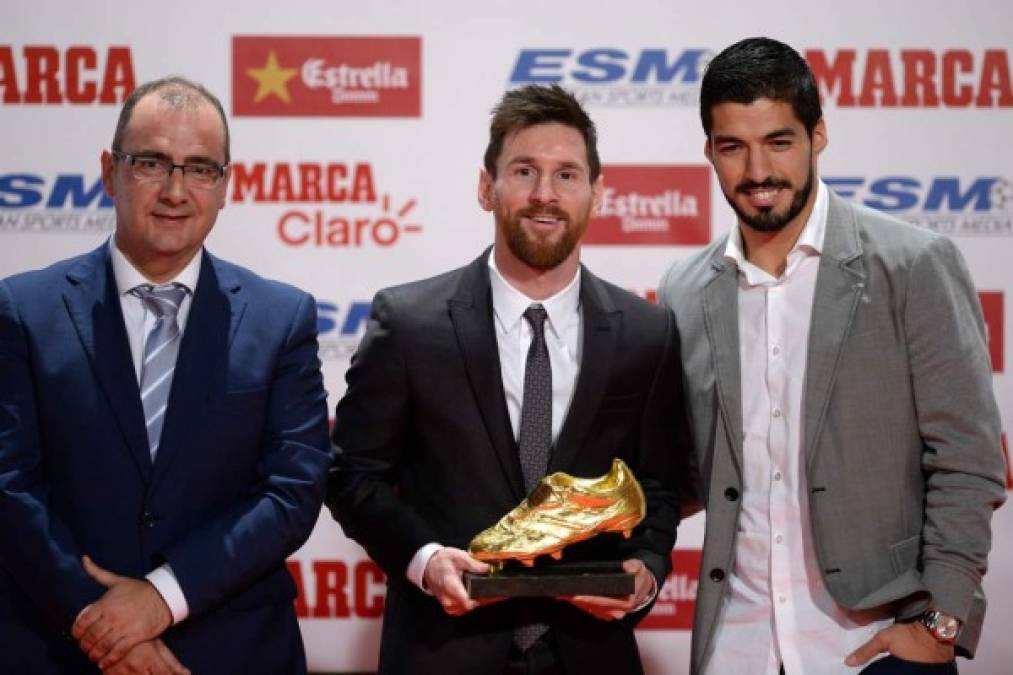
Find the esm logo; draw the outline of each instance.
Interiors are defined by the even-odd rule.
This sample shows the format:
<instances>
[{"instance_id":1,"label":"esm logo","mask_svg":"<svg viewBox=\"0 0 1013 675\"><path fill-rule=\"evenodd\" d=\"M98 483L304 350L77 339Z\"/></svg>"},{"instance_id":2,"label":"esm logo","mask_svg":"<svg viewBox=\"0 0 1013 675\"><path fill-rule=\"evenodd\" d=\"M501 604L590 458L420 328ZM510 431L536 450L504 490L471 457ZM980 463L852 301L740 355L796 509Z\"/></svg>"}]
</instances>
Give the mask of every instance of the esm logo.
<instances>
[{"instance_id":1,"label":"esm logo","mask_svg":"<svg viewBox=\"0 0 1013 675\"><path fill-rule=\"evenodd\" d=\"M112 200L104 193L101 178L89 178L79 173L64 173L48 176L25 172L0 173L0 232L104 232L113 230L115 219L112 209Z\"/></svg>"},{"instance_id":2,"label":"esm logo","mask_svg":"<svg viewBox=\"0 0 1013 675\"><path fill-rule=\"evenodd\" d=\"M581 50L568 48L525 49L520 52L509 77L509 86L514 87L530 84L558 83L573 91L586 106L695 106L703 72L713 55L710 50L699 48L676 50L650 48L629 50L615 47L595 47Z\"/></svg>"},{"instance_id":3,"label":"esm logo","mask_svg":"<svg viewBox=\"0 0 1013 675\"><path fill-rule=\"evenodd\" d=\"M317 299L317 324L320 358L325 361L332 360L348 360L354 352L365 330L369 317L371 302L358 300L340 304L327 300Z\"/></svg>"},{"instance_id":4,"label":"esm logo","mask_svg":"<svg viewBox=\"0 0 1013 675\"><path fill-rule=\"evenodd\" d=\"M914 224L949 235L978 235L1013 236L1013 183L1003 177L991 176L967 178L954 176L917 177L904 175L890 175L879 177L824 177L825 182L842 197L894 215Z\"/></svg>"}]
</instances>

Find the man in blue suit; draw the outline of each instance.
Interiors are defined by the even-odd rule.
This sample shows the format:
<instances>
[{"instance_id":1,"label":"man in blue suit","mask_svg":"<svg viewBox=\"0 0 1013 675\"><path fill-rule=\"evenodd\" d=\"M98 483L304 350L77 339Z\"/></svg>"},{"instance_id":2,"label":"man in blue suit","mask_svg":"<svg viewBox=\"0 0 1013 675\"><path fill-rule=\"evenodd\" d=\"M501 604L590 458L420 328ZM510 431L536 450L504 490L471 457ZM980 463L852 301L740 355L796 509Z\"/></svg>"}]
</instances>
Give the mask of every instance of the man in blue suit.
<instances>
[{"instance_id":1,"label":"man in blue suit","mask_svg":"<svg viewBox=\"0 0 1013 675\"><path fill-rule=\"evenodd\" d=\"M141 85L125 102L110 151L102 153L103 183L116 204L116 235L90 253L0 281L0 673L95 673L96 664L108 673L305 673L305 657L292 602L296 590L283 562L308 536L318 515L331 456L315 329L315 304L307 294L211 256L202 247L226 198L229 175L229 132L220 102L203 87L176 77Z\"/></svg>"}]
</instances>

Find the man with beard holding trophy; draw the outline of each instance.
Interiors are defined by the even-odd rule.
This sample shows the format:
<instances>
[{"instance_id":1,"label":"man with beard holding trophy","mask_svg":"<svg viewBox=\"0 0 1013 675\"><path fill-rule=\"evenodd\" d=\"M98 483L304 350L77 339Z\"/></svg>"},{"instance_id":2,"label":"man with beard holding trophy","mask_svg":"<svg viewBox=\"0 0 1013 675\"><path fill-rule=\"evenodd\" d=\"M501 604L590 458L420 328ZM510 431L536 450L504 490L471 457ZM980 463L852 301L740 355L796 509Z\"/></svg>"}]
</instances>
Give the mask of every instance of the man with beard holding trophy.
<instances>
[{"instance_id":1,"label":"man with beard holding trophy","mask_svg":"<svg viewBox=\"0 0 1013 675\"><path fill-rule=\"evenodd\" d=\"M668 572L678 516L679 461L689 453L682 409L677 335L671 314L599 279L579 263L581 238L602 200L602 184L594 124L572 95L557 87L529 86L506 93L494 111L478 192L479 203L495 220L494 244L469 265L433 278L383 290L375 297L368 329L347 373L348 391L337 407L333 440L339 454L326 501L347 534L361 544L389 577L380 653L380 673L467 673L642 672L632 627L645 614ZM615 457L628 464L642 486L647 508L643 521L632 532L628 521L581 506L592 531L572 531L559 546L613 528L631 536L604 534L566 548L565 560L615 560L635 579L633 594L621 597L597 595L479 600L469 597L462 576L491 569L464 550L473 537L496 523L537 487L539 500L555 501L565 511L577 493L544 476L558 471L586 478L608 473ZM538 508L518 517L516 526L538 529L551 514Z\"/></svg>"}]
</instances>

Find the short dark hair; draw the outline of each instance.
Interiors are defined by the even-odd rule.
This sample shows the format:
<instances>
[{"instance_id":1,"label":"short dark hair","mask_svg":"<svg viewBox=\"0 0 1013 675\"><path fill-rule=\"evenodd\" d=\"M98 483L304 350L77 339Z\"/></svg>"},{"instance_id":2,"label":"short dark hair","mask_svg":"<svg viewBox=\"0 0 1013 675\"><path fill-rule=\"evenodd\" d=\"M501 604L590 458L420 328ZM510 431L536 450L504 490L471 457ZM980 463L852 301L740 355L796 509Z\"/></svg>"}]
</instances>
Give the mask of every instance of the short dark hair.
<instances>
[{"instance_id":1,"label":"short dark hair","mask_svg":"<svg viewBox=\"0 0 1013 675\"><path fill-rule=\"evenodd\" d=\"M810 137L815 126L822 117L822 113L818 89L812 71L803 57L788 45L766 37L756 37L740 41L723 50L708 65L701 84L700 113L705 134L710 137L713 123L712 110L716 105L727 102L749 104L760 98L788 102Z\"/></svg>"},{"instance_id":2,"label":"short dark hair","mask_svg":"<svg viewBox=\"0 0 1013 675\"><path fill-rule=\"evenodd\" d=\"M158 93L161 99L173 107L194 106L202 99L211 104L220 116L224 130L224 162L227 166L230 162L230 136L227 118L222 105L218 98L202 85L179 76L170 76L142 84L132 91L125 101L118 119L111 147L114 151L123 151L122 145L126 130L135 107L140 100L149 94Z\"/></svg>"},{"instance_id":3,"label":"short dark hair","mask_svg":"<svg viewBox=\"0 0 1013 675\"><path fill-rule=\"evenodd\" d=\"M484 167L491 177L496 177L496 163L501 153L506 135L542 123L559 123L576 129L584 139L589 169L589 177L592 182L598 178L601 168L597 147L597 134L595 124L573 94L558 86L527 85L507 92L494 108L490 129L490 139L484 155Z\"/></svg>"}]
</instances>

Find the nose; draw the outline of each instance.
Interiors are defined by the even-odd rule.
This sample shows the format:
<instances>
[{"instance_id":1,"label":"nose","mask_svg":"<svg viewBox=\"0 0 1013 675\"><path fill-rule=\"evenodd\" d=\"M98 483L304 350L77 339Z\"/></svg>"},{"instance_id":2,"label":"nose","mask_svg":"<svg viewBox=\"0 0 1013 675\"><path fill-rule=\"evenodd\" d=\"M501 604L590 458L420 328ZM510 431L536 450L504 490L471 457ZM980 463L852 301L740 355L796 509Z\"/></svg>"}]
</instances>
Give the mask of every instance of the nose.
<instances>
[{"instance_id":1,"label":"nose","mask_svg":"<svg viewBox=\"0 0 1013 675\"><path fill-rule=\"evenodd\" d=\"M187 197L187 192L183 180L183 168L179 166L171 168L169 174L163 184L160 194L160 198L167 203L178 204L186 201Z\"/></svg>"},{"instance_id":2,"label":"nose","mask_svg":"<svg viewBox=\"0 0 1013 675\"><path fill-rule=\"evenodd\" d=\"M759 183L764 181L772 175L771 163L766 150L759 148L751 148L748 153L746 168L746 176L749 180Z\"/></svg>"},{"instance_id":3,"label":"nose","mask_svg":"<svg viewBox=\"0 0 1013 675\"><path fill-rule=\"evenodd\" d=\"M536 204L549 204L558 201L558 196L552 181L552 175L547 173L541 173L533 186L530 196L530 201Z\"/></svg>"}]
</instances>

